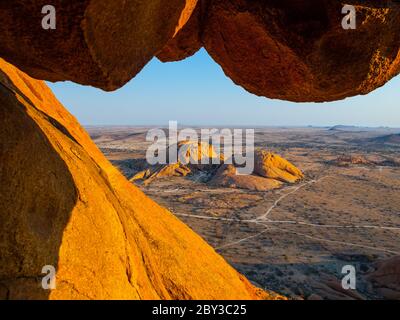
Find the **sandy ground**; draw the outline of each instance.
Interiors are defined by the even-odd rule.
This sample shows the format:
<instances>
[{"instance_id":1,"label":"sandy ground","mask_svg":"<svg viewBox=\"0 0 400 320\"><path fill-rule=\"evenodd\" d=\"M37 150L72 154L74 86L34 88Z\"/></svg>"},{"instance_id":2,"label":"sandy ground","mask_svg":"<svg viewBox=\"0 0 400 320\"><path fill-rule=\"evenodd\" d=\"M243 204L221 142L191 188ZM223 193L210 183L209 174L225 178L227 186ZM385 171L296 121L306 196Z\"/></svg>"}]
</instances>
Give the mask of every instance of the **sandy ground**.
<instances>
[{"instance_id":1,"label":"sandy ground","mask_svg":"<svg viewBox=\"0 0 400 320\"><path fill-rule=\"evenodd\" d=\"M373 270L376 261L400 254L400 145L382 142L380 137L397 132L389 129L363 129L339 127L333 130L326 128L260 128L256 130L256 147L271 150L288 159L305 173L306 179L298 184L267 192L260 192L236 189L210 187L197 176L179 177L157 180L146 187L139 185L145 193L167 208L199 234L223 256L226 260L258 286L273 290L295 299L318 299L381 298L378 291L366 279L366 274ZM89 127L88 131L106 155L128 178L142 168L146 149L149 144L145 139L148 128L120 127ZM346 265L354 265L357 271L357 290L346 291L341 288L342 268ZM343 166L333 161L342 155L357 155L363 157L371 163Z\"/></svg>"}]
</instances>

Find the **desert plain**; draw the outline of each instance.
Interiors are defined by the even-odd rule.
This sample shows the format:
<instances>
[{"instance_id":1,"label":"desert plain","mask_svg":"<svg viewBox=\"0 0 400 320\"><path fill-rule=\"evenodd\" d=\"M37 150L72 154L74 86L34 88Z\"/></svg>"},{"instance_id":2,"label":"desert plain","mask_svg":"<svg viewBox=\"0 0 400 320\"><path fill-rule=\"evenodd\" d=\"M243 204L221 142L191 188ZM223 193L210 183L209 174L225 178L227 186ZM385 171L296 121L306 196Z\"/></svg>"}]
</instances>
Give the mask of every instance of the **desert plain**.
<instances>
[{"instance_id":1,"label":"desert plain","mask_svg":"<svg viewBox=\"0 0 400 320\"><path fill-rule=\"evenodd\" d=\"M135 182L145 194L167 208L203 238L234 267L258 287L273 290L293 299L399 299L400 295L396 289L376 283L370 278L381 261L400 255L400 129L337 126L333 127L261 127L255 129L255 148L273 152L287 159L304 173L304 179L292 185L286 185L274 190L262 191L216 186L210 183L209 172L200 171L184 176L175 176L156 179L149 183ZM131 178L146 166L146 151L152 142L146 141L146 134L151 127L90 126L86 128L95 142L107 157L127 178ZM346 290L342 288L343 268L349 265L356 269L356 290Z\"/></svg>"}]
</instances>

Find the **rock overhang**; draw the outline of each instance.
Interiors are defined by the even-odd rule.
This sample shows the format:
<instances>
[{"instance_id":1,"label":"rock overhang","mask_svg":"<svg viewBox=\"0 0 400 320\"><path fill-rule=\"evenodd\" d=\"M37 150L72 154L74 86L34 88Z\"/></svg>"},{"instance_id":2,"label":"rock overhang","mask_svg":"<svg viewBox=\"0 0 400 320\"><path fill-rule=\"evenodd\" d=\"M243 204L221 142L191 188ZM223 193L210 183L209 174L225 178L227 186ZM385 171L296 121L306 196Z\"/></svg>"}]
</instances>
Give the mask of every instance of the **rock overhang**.
<instances>
[{"instance_id":1,"label":"rock overhang","mask_svg":"<svg viewBox=\"0 0 400 320\"><path fill-rule=\"evenodd\" d=\"M27 1L17 0L1 4L0 17L3 22L0 27L0 56L36 78L52 81L69 80L109 91L118 89L138 74L145 65L156 55L163 62L181 60L192 55L203 46L228 77L251 93L270 98L300 102L317 102L332 101L370 92L383 85L400 72L400 6L398 1L372 1L350 0L345 2L356 9L356 29L342 29L344 1L310 0L283 1L239 0L174 0L166 2L161 0L142 1L134 0L127 1L85 0L72 2L52 1L57 13L57 29L44 31L41 26L42 14L41 9L47 2L43 0Z\"/></svg>"}]
</instances>

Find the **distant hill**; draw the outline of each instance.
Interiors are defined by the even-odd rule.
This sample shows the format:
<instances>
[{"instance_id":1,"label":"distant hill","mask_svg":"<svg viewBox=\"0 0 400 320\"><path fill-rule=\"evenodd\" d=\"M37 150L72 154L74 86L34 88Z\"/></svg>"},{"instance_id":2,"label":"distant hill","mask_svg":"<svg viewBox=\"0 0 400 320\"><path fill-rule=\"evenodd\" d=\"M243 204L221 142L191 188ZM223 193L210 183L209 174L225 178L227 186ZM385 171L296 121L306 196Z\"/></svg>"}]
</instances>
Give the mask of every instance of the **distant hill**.
<instances>
[{"instance_id":1,"label":"distant hill","mask_svg":"<svg viewBox=\"0 0 400 320\"><path fill-rule=\"evenodd\" d=\"M370 142L379 143L397 144L400 145L400 134L389 134L391 135L387 135L383 136L374 138L370 140Z\"/></svg>"},{"instance_id":2,"label":"distant hill","mask_svg":"<svg viewBox=\"0 0 400 320\"><path fill-rule=\"evenodd\" d=\"M330 128L329 131L338 131L357 132L362 132L379 131L392 132L396 132L394 133L400 132L400 129L393 128L387 127L369 127L355 126L337 125Z\"/></svg>"},{"instance_id":3,"label":"distant hill","mask_svg":"<svg viewBox=\"0 0 400 320\"><path fill-rule=\"evenodd\" d=\"M333 131L354 131L356 129L358 130L359 128L355 126L354 126L337 125L332 127L328 130Z\"/></svg>"}]
</instances>

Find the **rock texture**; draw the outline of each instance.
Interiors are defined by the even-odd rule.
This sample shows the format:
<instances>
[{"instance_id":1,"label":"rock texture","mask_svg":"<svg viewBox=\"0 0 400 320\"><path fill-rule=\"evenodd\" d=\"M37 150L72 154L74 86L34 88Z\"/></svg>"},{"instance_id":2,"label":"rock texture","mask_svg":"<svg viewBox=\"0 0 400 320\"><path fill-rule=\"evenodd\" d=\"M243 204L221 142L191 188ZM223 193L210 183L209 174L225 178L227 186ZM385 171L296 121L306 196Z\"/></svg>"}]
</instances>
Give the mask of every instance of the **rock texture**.
<instances>
[{"instance_id":1,"label":"rock texture","mask_svg":"<svg viewBox=\"0 0 400 320\"><path fill-rule=\"evenodd\" d=\"M250 92L262 96L299 102L310 101L319 102L337 100L360 94L365 94L381 86L400 72L400 4L393 1L376 1L354 0L345 2L356 6L357 29L353 30L344 30L341 23L344 16L341 12L344 5L343 1L313 0L309 1L277 0L268 1L258 0L212 0L203 2L202 10L197 9L201 16L194 16L191 22L167 46L159 57L163 61L176 61L190 55L203 45L216 62L221 65L226 75Z\"/></svg>"},{"instance_id":2,"label":"rock texture","mask_svg":"<svg viewBox=\"0 0 400 320\"><path fill-rule=\"evenodd\" d=\"M109 90L117 89L134 77L165 45L187 22L198 0L149 0L145 1L135 0L110 0L50 1L56 10L56 30L43 30L42 25L42 7L49 4L49 1L41 0L30 1L28 0L0 1L0 56L36 78L54 81L68 80Z\"/></svg>"},{"instance_id":3,"label":"rock texture","mask_svg":"<svg viewBox=\"0 0 400 320\"><path fill-rule=\"evenodd\" d=\"M341 12L343 1L322 1L318 0L306 1L270 1L236 0L232 1L214 0L210 8L204 39L206 49L223 68L226 74L238 84L255 94L275 98L296 101L326 101L342 99L346 97L369 92L385 83L400 72L400 39L399 35L400 23L400 10L398 5L391 2L349 1L357 6L357 30L344 30L340 24L344 16Z\"/></svg>"},{"instance_id":4,"label":"rock texture","mask_svg":"<svg viewBox=\"0 0 400 320\"><path fill-rule=\"evenodd\" d=\"M254 287L223 260L217 253L189 228L165 209L157 205L123 177L104 157L77 122L55 98L44 82L35 80L0 59L0 279L0 298L7 299L252 299L273 297ZM57 290L47 291L40 288L42 267L46 265L54 265L57 270Z\"/></svg>"},{"instance_id":5,"label":"rock texture","mask_svg":"<svg viewBox=\"0 0 400 320\"><path fill-rule=\"evenodd\" d=\"M246 299L275 297L255 288L232 268L199 237L170 213L149 199L123 177L104 157L72 116L63 108L43 82L35 80L0 59L0 298L103 299ZM347 0L357 8L357 30L345 30L341 28L343 2L338 0L209 0L205 1L189 0L110 0L52 1L57 11L57 30L42 30L42 6L49 4L44 0L0 1L0 56L35 78L53 81L68 80L109 90L117 89L130 80L158 53L162 61L178 60L189 56L203 46L231 79L252 93L268 97L296 101L329 101L369 92L383 85L400 72L400 9L397 1ZM302 174L284 160L264 153L258 158L256 171L259 175L292 183L301 178ZM45 291L40 287L43 265L57 266L57 290Z\"/></svg>"},{"instance_id":6,"label":"rock texture","mask_svg":"<svg viewBox=\"0 0 400 320\"><path fill-rule=\"evenodd\" d=\"M199 49L203 47L201 39L202 35L202 26L204 22L203 20L205 9L205 1L198 1L193 13L188 21L185 26L176 33L173 38L169 40L167 44L157 56L160 61L165 62L177 61L182 60L191 56L195 54Z\"/></svg>"},{"instance_id":7,"label":"rock texture","mask_svg":"<svg viewBox=\"0 0 400 320\"><path fill-rule=\"evenodd\" d=\"M44 0L27 1L17 0L0 2L0 56L36 78L54 81L69 80L110 90L119 88L132 78L156 55L164 62L180 60L192 55L203 46L223 69L227 76L250 92L261 96L294 101L331 101L369 92L381 86L400 72L400 4L396 1L380 1L350 0L345 3L355 5L357 12L357 29L345 31L342 27L343 1L335 0L230 0L173 0L169 1L155 0L141 1L107 0L68 2L59 0L51 2L57 8L57 30L43 30L41 26L42 15L41 8L48 3Z\"/></svg>"},{"instance_id":8,"label":"rock texture","mask_svg":"<svg viewBox=\"0 0 400 320\"><path fill-rule=\"evenodd\" d=\"M292 164L288 161L277 155L267 151L263 150L258 150L255 155L255 173L261 176L266 178L273 179L281 181L288 183L294 183L305 177L302 172Z\"/></svg>"}]
</instances>

